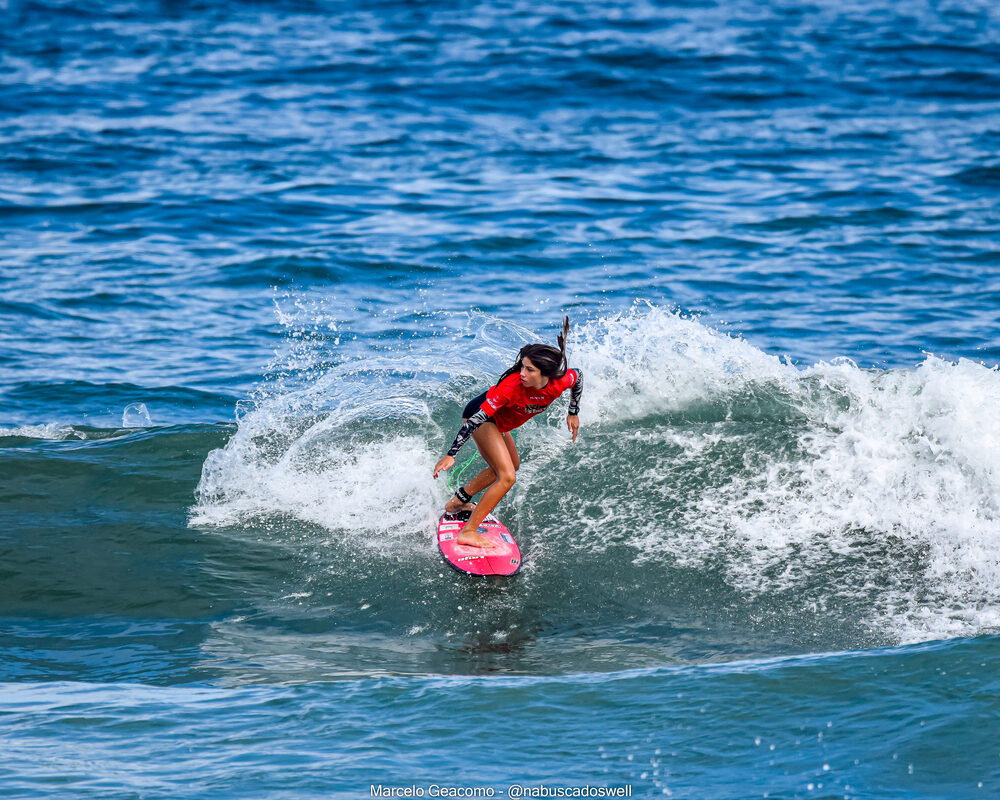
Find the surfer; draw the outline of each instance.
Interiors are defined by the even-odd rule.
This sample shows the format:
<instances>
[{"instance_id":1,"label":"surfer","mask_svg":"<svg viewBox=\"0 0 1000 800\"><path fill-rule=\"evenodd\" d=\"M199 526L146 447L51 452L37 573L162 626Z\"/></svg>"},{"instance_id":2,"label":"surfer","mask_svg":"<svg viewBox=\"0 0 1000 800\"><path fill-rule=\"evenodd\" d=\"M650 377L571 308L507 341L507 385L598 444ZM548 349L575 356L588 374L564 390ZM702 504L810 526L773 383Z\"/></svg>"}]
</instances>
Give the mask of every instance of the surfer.
<instances>
[{"instance_id":1,"label":"surfer","mask_svg":"<svg viewBox=\"0 0 1000 800\"><path fill-rule=\"evenodd\" d=\"M567 426L575 443L579 427L579 404L582 393L582 376L580 370L568 368L566 357L566 340L569 330L569 320L566 316L561 334L557 337L558 349L544 344L532 344L522 347L514 365L486 392L470 401L463 413L463 423L448 453L435 465L434 478L454 465L457 452L471 436L488 466L464 486L458 489L446 505L445 513L472 512L456 540L458 544L490 548L493 544L477 533L479 525L513 486L520 460L511 431L545 409L569 387L571 391L567 420ZM485 489L485 493L478 504L471 503L472 497Z\"/></svg>"}]
</instances>

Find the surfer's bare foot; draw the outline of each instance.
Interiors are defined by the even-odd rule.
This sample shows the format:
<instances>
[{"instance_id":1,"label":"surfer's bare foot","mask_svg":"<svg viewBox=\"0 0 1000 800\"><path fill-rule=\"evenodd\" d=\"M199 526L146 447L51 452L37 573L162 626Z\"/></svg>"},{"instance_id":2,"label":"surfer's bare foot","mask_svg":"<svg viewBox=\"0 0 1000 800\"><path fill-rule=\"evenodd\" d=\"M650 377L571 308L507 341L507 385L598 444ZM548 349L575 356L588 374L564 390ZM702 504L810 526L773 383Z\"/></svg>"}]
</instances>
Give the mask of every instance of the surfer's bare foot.
<instances>
[{"instance_id":1,"label":"surfer's bare foot","mask_svg":"<svg viewBox=\"0 0 1000 800\"><path fill-rule=\"evenodd\" d=\"M475 504L470 502L468 503L462 503L458 498L453 496L446 504L445 509L445 513L456 513L460 511L470 511L475 508Z\"/></svg>"},{"instance_id":2,"label":"surfer's bare foot","mask_svg":"<svg viewBox=\"0 0 1000 800\"><path fill-rule=\"evenodd\" d=\"M495 547L494 543L475 532L462 530L454 541L458 544L475 547L488 548Z\"/></svg>"}]
</instances>

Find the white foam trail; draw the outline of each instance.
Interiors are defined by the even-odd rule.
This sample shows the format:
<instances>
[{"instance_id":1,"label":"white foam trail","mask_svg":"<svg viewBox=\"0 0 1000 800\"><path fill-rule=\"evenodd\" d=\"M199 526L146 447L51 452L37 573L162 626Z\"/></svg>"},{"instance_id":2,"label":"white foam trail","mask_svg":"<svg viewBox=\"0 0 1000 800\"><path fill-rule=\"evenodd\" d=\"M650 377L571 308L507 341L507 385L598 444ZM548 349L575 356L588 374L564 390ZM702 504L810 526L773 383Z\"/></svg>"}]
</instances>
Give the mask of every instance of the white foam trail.
<instances>
[{"instance_id":1,"label":"white foam trail","mask_svg":"<svg viewBox=\"0 0 1000 800\"><path fill-rule=\"evenodd\" d=\"M364 539L373 546L384 544L387 536L412 536L414 528L432 521L436 500L433 489L426 480L434 464L423 438L402 436L354 447L318 444L308 446L298 443L272 464L246 459L239 432L227 448L211 452L205 464L199 492L200 501L191 515L192 525L233 525L249 519L287 514L335 532Z\"/></svg>"},{"instance_id":2,"label":"white foam trail","mask_svg":"<svg viewBox=\"0 0 1000 800\"><path fill-rule=\"evenodd\" d=\"M343 539L380 547L392 536L412 537L415 525L430 524L439 501L434 486L427 481L436 460L428 445L440 433L421 394L427 379L413 377L413 361L406 352L371 355L358 362L320 367L330 354L326 347L339 345L339 337L322 339L301 328L302 315L329 333L338 327L325 310L299 306L280 313L280 319L290 330L291 348L277 360L271 380L261 387L240 411L238 430L224 448L211 452L206 459L197 491L198 501L189 518L192 525L234 526L246 521L288 516L318 525Z\"/></svg>"}]
</instances>

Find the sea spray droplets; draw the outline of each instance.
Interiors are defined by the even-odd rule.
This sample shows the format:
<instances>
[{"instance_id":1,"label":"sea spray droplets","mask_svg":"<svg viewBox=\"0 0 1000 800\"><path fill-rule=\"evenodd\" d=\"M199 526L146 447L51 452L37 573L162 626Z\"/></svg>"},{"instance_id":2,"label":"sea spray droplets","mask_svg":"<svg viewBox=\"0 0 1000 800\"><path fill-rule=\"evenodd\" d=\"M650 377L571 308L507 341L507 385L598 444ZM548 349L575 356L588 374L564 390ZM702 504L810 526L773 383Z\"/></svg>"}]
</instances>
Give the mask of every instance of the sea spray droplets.
<instances>
[{"instance_id":1,"label":"sea spray droplets","mask_svg":"<svg viewBox=\"0 0 1000 800\"><path fill-rule=\"evenodd\" d=\"M131 404L126 407L123 412L121 424L123 428L128 428L151 427L153 424L148 410L145 404L140 402Z\"/></svg>"},{"instance_id":2,"label":"sea spray droplets","mask_svg":"<svg viewBox=\"0 0 1000 800\"><path fill-rule=\"evenodd\" d=\"M208 454L191 517L192 525L228 525L243 520L288 514L334 531L411 531L414 516L432 521L445 484L431 481L432 468L446 435L431 413L442 397L457 394L447 385L456 379L468 386L472 355L500 370L520 344L537 337L525 329L479 313L440 312L442 320L463 319L465 340L456 344L440 338L409 340L401 325L396 336L385 336L375 351L342 346L341 337L349 334L328 302L285 294L275 299L276 311L288 337L268 368L268 377L240 407L238 430L224 448ZM488 384L489 374L476 370L475 385ZM448 422L449 436L459 423L457 415ZM343 311L357 323L357 309ZM386 316L379 323L392 327L393 321Z\"/></svg>"}]
</instances>

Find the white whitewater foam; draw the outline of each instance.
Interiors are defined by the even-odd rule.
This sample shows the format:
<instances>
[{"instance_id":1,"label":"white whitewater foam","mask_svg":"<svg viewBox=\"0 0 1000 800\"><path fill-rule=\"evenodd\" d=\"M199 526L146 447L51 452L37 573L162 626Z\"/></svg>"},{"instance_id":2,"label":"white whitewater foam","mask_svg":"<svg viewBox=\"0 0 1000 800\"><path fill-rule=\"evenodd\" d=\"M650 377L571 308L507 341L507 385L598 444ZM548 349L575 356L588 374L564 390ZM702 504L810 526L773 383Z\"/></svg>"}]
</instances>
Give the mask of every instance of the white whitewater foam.
<instances>
[{"instance_id":1,"label":"white whitewater foam","mask_svg":"<svg viewBox=\"0 0 1000 800\"><path fill-rule=\"evenodd\" d=\"M583 325L572 334L571 363L583 369L586 398L582 420L619 422L684 409L693 404L727 398L757 386L766 386L772 391L799 392L798 371L778 358L765 353L742 340L723 335L703 325L696 319L643 303L629 312Z\"/></svg>"},{"instance_id":2,"label":"white whitewater foam","mask_svg":"<svg viewBox=\"0 0 1000 800\"><path fill-rule=\"evenodd\" d=\"M58 423L48 423L41 425L29 425L10 428L0 428L0 437L18 437L58 441L63 441L70 438L85 439L86 435L82 432L76 430L71 426Z\"/></svg>"},{"instance_id":3,"label":"white whitewater foam","mask_svg":"<svg viewBox=\"0 0 1000 800\"><path fill-rule=\"evenodd\" d=\"M205 464L199 491L200 501L192 513L192 525L233 525L251 519L284 514L336 531L352 535L366 534L412 536L414 516L431 518L438 502L426 479L434 465L423 438L402 436L354 447L333 445L292 448L273 463L246 459L239 431L226 449L211 452ZM385 538L372 538L375 545Z\"/></svg>"},{"instance_id":4,"label":"white whitewater foam","mask_svg":"<svg viewBox=\"0 0 1000 800\"><path fill-rule=\"evenodd\" d=\"M694 534L688 542L688 553L723 543L740 554L726 564L731 583L752 592L778 592L808 581L809 574L824 571L832 558L854 559L843 593L885 585L876 613L905 641L978 633L997 628L1000 617L1000 423L993 412L1000 402L1000 373L967 360L954 364L929 356L916 370L864 371L849 363L817 365L803 373L802 381L818 380L825 390L808 410L809 422L798 438L800 449L793 458L775 458L759 473L738 476L718 489L706 491L688 521ZM893 555L911 553L923 567L919 574L905 571ZM876 542L882 551L872 555Z\"/></svg>"},{"instance_id":5,"label":"white whitewater foam","mask_svg":"<svg viewBox=\"0 0 1000 800\"><path fill-rule=\"evenodd\" d=\"M238 430L224 448L211 452L205 460L190 523L196 525L229 526L272 517L292 517L320 526L337 535L377 547L384 545L387 536L412 536L414 516L429 523L439 503L439 494L427 479L436 460L427 443L441 435L421 394L427 379L412 378L413 362L408 352L372 355L361 362L319 367L330 354L322 348L339 345L339 338L322 338L300 327L301 313L282 310L280 319L290 330L291 348L275 363L272 376L240 410ZM323 331L336 331L337 325L325 311L306 308L306 315L316 312Z\"/></svg>"}]
</instances>

